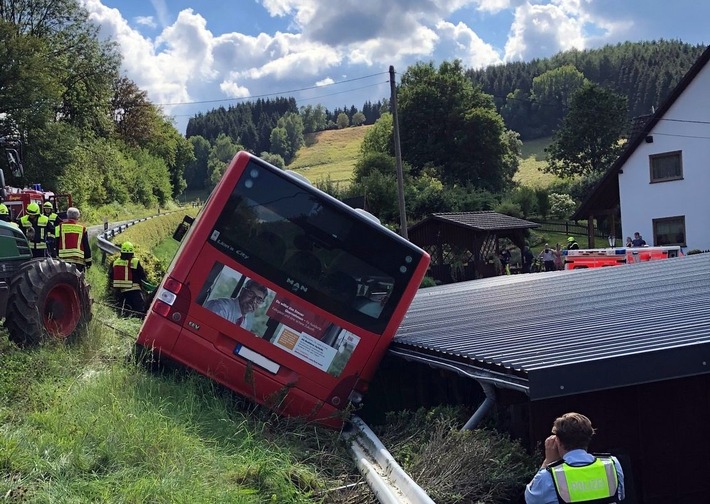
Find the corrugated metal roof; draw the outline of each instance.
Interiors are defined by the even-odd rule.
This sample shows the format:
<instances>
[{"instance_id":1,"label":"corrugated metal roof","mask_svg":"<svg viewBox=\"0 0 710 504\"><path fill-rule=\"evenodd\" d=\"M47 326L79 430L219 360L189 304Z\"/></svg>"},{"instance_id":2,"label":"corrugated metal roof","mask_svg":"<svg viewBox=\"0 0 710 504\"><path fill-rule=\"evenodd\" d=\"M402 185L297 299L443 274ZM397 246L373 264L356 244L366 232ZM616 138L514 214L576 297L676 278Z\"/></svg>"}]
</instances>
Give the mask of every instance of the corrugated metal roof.
<instances>
[{"instance_id":1,"label":"corrugated metal roof","mask_svg":"<svg viewBox=\"0 0 710 504\"><path fill-rule=\"evenodd\" d=\"M471 375L494 376L496 384L526 389L531 399L541 399L701 374L710 373L710 253L615 267L506 276L423 289L418 292L391 346L393 353L443 367L474 370Z\"/></svg>"},{"instance_id":2,"label":"corrugated metal roof","mask_svg":"<svg viewBox=\"0 0 710 504\"><path fill-rule=\"evenodd\" d=\"M537 228L540 224L522 219L491 211L479 211L477 212L454 212L436 213L432 214L423 221L412 227L413 229L431 220L437 220L456 224L476 230L488 231Z\"/></svg>"}]
</instances>

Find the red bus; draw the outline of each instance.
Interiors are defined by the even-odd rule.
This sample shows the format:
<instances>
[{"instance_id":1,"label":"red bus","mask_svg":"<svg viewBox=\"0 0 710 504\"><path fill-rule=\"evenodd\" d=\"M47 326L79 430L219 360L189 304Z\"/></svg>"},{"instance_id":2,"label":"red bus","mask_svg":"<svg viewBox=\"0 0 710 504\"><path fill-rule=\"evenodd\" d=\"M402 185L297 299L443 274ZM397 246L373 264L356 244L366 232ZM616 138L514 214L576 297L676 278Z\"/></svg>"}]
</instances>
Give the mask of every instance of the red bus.
<instances>
[{"instance_id":1,"label":"red bus","mask_svg":"<svg viewBox=\"0 0 710 504\"><path fill-rule=\"evenodd\" d=\"M200 212L191 224L153 300L138 335L137 345L194 369L233 390L285 415L300 416L334 427L341 426L347 405L359 403L417 290L430 262L427 253L383 226L373 218L342 203L290 173L274 167L245 151L237 154Z\"/></svg>"}]
</instances>

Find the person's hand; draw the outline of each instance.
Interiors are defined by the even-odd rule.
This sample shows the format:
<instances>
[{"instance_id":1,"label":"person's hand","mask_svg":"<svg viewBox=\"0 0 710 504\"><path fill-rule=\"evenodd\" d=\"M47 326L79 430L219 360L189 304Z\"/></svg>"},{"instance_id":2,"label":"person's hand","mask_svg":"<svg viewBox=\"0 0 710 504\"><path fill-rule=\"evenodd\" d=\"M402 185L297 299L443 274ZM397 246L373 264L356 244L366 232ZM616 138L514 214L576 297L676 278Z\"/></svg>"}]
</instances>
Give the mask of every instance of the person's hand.
<instances>
[{"instance_id":1,"label":"person's hand","mask_svg":"<svg viewBox=\"0 0 710 504\"><path fill-rule=\"evenodd\" d=\"M554 434L545 439L545 459L543 462L543 467L545 467L551 463L561 458L557 442L557 438Z\"/></svg>"}]
</instances>

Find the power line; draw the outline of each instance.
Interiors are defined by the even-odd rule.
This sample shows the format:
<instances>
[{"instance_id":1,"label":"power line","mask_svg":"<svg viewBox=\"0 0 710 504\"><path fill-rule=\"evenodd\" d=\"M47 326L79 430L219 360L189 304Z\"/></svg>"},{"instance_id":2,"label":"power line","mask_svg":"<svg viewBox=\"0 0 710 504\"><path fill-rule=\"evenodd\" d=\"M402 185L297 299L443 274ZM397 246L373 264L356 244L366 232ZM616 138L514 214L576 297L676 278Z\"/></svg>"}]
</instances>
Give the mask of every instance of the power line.
<instances>
[{"instance_id":1,"label":"power line","mask_svg":"<svg viewBox=\"0 0 710 504\"><path fill-rule=\"evenodd\" d=\"M380 86L389 82L387 81L383 81L377 83L350 89L322 95L312 97L298 100L300 102L306 102L316 100L323 98L352 92L370 88ZM196 114L168 114L172 117L192 117ZM256 97L247 97L242 100L248 100Z\"/></svg>"},{"instance_id":2,"label":"power line","mask_svg":"<svg viewBox=\"0 0 710 504\"><path fill-rule=\"evenodd\" d=\"M317 89L365 79L379 76L387 74L387 72L380 72L380 73L349 79L319 86L313 86L284 91L254 95L247 97L230 98L185 102L163 103L154 104L160 106L171 106L188 105L214 103L248 100L262 98L272 96L280 96L310 90Z\"/></svg>"}]
</instances>

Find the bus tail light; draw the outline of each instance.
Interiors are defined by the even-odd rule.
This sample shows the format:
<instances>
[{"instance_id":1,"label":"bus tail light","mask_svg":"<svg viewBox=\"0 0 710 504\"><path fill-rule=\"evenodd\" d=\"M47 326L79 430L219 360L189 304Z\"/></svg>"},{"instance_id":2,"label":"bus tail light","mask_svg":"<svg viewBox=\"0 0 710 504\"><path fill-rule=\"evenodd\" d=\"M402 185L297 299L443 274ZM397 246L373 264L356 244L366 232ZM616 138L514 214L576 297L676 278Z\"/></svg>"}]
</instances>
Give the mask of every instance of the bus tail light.
<instances>
[{"instance_id":1,"label":"bus tail light","mask_svg":"<svg viewBox=\"0 0 710 504\"><path fill-rule=\"evenodd\" d=\"M158 291L156 295L156 300L153 306L153 311L162 316L172 321L181 325L184 321L191 302L191 296L189 290L183 284L171 277L168 277Z\"/></svg>"}]
</instances>

